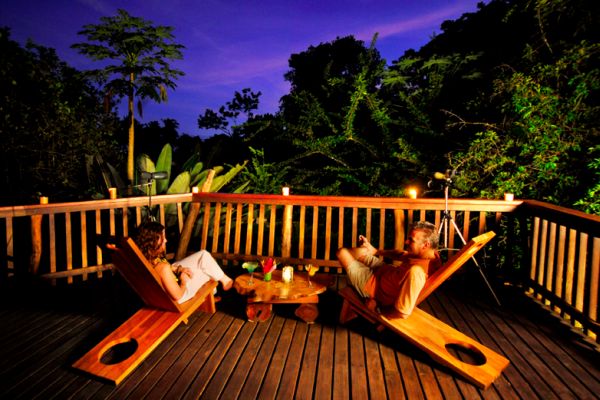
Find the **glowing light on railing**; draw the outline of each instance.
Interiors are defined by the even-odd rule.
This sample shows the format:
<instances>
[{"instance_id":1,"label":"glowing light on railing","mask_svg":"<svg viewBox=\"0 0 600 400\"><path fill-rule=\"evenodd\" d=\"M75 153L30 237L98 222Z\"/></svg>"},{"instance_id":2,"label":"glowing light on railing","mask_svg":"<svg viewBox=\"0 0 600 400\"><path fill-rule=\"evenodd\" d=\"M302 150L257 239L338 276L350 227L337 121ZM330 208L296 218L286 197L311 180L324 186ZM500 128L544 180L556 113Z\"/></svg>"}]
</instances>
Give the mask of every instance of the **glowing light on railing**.
<instances>
[{"instance_id":1,"label":"glowing light on railing","mask_svg":"<svg viewBox=\"0 0 600 400\"><path fill-rule=\"evenodd\" d=\"M418 193L416 188L412 187L409 187L407 191L408 197L411 199L416 199L417 197L417 193Z\"/></svg>"}]
</instances>

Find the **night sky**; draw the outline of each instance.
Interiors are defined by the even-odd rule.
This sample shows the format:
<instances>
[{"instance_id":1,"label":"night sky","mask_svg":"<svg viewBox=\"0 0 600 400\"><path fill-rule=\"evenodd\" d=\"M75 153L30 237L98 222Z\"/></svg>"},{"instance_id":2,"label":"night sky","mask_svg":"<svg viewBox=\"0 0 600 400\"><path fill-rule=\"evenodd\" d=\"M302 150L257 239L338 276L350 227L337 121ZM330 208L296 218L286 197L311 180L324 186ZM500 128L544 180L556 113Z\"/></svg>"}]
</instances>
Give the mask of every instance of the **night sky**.
<instances>
[{"instance_id":1,"label":"night sky","mask_svg":"<svg viewBox=\"0 0 600 400\"><path fill-rule=\"evenodd\" d=\"M408 48L418 49L439 31L442 21L458 19L464 13L477 11L478 0L356 0L349 1L305 0L232 1L228 0L149 0L137 1L95 0L4 0L0 12L0 26L8 26L11 30L11 38L22 44L29 38L38 44L56 49L60 58L81 71L98 66L69 47L74 43L84 41L84 37L76 34L86 24L98 24L101 16L113 16L120 7L126 10L132 15L152 21L156 25L174 26L175 42L185 45L184 60L172 63L173 67L184 71L186 75L177 81L178 89L169 92L169 103L158 104L148 101L144 103L144 123L165 118L175 118L180 124L180 133L204 136L208 133L197 128L197 118L207 108L217 109L232 98L235 91L247 87L262 93L258 114L277 111L279 98L290 90L283 77L287 69L290 55L349 34L369 44L374 33L379 32L377 48L388 64L400 57Z\"/></svg>"}]
</instances>

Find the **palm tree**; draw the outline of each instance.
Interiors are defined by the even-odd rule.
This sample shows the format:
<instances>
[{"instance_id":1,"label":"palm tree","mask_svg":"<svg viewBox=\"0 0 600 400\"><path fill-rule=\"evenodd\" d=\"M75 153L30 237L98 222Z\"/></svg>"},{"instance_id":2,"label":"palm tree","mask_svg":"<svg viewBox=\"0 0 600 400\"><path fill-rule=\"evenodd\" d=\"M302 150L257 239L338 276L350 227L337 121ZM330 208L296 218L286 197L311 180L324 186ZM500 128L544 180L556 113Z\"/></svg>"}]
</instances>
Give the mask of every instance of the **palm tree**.
<instances>
[{"instance_id":1,"label":"palm tree","mask_svg":"<svg viewBox=\"0 0 600 400\"><path fill-rule=\"evenodd\" d=\"M129 121L127 177L133 183L134 171L134 100L138 97L138 112L142 115L141 99L149 98L159 103L167 100L166 87L173 89L177 86L173 80L185 73L170 67L167 61L182 59L182 45L173 43L172 27L164 26L153 26L152 22L128 14L125 10L120 9L115 17L100 17L101 24L86 24L78 34L86 36L88 43L78 43L71 46L95 61L110 60L109 64L100 69L88 71L89 75L97 79L100 84L104 86L106 102L115 95L119 98L128 97L128 117Z\"/></svg>"}]
</instances>

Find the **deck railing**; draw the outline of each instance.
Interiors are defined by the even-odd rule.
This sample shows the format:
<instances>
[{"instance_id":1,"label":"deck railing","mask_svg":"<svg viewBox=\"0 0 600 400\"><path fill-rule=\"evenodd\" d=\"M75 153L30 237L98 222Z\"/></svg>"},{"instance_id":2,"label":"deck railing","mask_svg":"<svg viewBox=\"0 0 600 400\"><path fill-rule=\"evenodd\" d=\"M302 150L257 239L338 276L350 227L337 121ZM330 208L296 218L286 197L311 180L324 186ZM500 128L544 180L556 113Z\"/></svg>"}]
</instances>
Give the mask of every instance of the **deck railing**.
<instances>
[{"instance_id":1,"label":"deck railing","mask_svg":"<svg viewBox=\"0 0 600 400\"><path fill-rule=\"evenodd\" d=\"M191 200L200 203L200 210L188 251L205 248L228 267L236 267L241 261L271 256L283 263L301 267L309 263L318 264L331 273L341 272L335 257L336 248L356 245L360 233L366 235L376 247L402 246L409 225L414 221L427 220L439 226L444 220L446 205L444 199L416 199L369 197L301 196L201 193L157 196L152 197L152 214L167 227L169 253L174 254ZM451 249L460 248L463 240L492 229L499 235L488 249L489 266L509 280L525 286L525 290L598 341L598 276L600 260L600 218L540 202L461 199L450 199L447 204L451 221L442 232L442 246ZM110 237L127 236L148 214L148 197L122 199L0 208L0 221L6 245L1 256L0 279L4 282L12 276L40 275L58 282L72 282L94 276L100 277L110 267L110 255L103 246Z\"/></svg>"},{"instance_id":2,"label":"deck railing","mask_svg":"<svg viewBox=\"0 0 600 400\"><path fill-rule=\"evenodd\" d=\"M526 248L528 256L525 260L528 264L524 266L524 281L529 294L541 302L575 328L583 328L585 333L599 343L598 304L600 281L600 217L536 201L526 201L518 208L519 224L522 228L521 248Z\"/></svg>"}]
</instances>

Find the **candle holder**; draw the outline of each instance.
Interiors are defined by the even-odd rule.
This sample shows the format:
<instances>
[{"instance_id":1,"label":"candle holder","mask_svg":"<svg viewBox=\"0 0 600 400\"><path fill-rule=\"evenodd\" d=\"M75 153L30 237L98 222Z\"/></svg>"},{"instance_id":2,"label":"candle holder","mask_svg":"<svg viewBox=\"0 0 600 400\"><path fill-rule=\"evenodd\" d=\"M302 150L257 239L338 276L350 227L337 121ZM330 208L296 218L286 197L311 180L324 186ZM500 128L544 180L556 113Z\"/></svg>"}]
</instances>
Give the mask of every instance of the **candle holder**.
<instances>
[{"instance_id":1,"label":"candle holder","mask_svg":"<svg viewBox=\"0 0 600 400\"><path fill-rule=\"evenodd\" d=\"M109 198L113 200L117 198L117 188L115 187L111 187L108 189L109 193Z\"/></svg>"},{"instance_id":2,"label":"candle holder","mask_svg":"<svg viewBox=\"0 0 600 400\"><path fill-rule=\"evenodd\" d=\"M507 201L514 201L514 194L512 193L505 193L504 196L504 200Z\"/></svg>"},{"instance_id":3,"label":"candle holder","mask_svg":"<svg viewBox=\"0 0 600 400\"><path fill-rule=\"evenodd\" d=\"M293 274L294 272L293 267L289 266L285 266L282 270L282 279L284 283L291 283L293 280Z\"/></svg>"}]
</instances>

